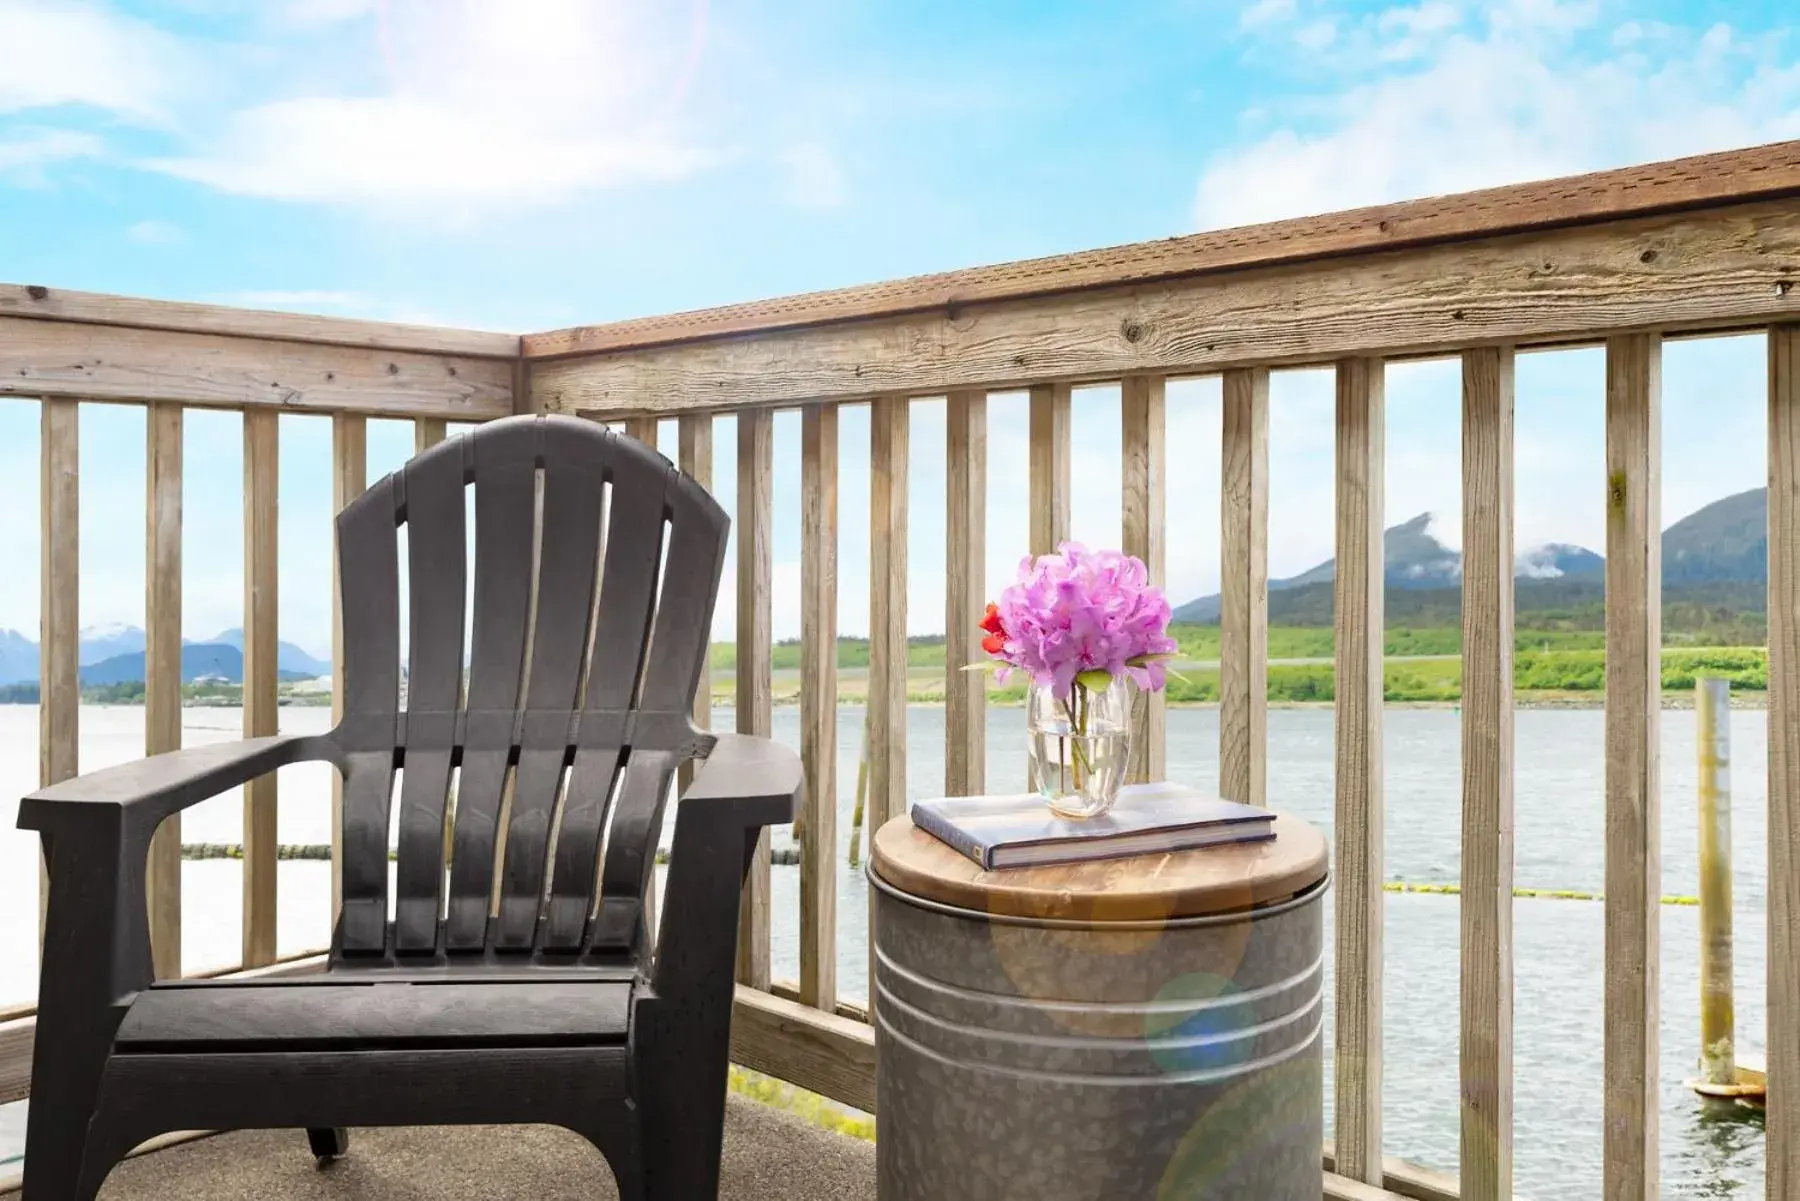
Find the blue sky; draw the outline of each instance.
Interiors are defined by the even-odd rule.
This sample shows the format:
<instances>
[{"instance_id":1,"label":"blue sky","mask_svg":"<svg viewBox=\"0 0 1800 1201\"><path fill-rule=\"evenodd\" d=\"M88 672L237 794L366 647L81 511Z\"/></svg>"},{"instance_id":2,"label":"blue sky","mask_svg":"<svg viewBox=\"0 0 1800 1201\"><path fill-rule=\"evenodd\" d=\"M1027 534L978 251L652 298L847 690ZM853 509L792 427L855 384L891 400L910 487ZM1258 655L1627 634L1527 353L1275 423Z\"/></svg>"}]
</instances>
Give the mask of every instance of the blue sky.
<instances>
[{"instance_id":1,"label":"blue sky","mask_svg":"<svg viewBox=\"0 0 1800 1201\"><path fill-rule=\"evenodd\" d=\"M852 0L313 0L0 0L0 278L69 288L518 331L626 317L1090 247L1800 136L1800 46L1766 4L1521 0L1393 5L1310 0L874 4ZM1521 359L1518 408L1518 540L1603 543L1600 355L1581 351ZM1753 338L1672 345L1666 354L1665 517L1763 481L1761 342ZM135 408L87 406L83 422L82 622L142 622L143 419ZM204 637L241 620L241 461L238 419L202 412L188 422L186 632ZM1317 372L1279 374L1273 387L1271 571L1287 575L1331 553L1330 380ZM282 635L318 651L328 643L328 428L321 418L282 419ZM1389 374L1389 520L1458 509L1457 382L1453 364L1413 364ZM1179 600L1214 588L1218 574L1218 385L1204 379L1171 386L1170 589ZM0 623L35 635L38 618L36 408L0 403L0 555ZM911 626L942 629L942 406L915 406ZM1096 543L1118 540L1117 392L1078 393L1075 532ZM990 584L998 587L1025 543L1023 401L991 402ZM841 628L866 629L866 415L845 416ZM777 499L777 635L796 634L798 487L785 469ZM403 461L409 429L380 422L370 435L372 475ZM794 457L798 419L778 420L778 455Z\"/></svg>"}]
</instances>

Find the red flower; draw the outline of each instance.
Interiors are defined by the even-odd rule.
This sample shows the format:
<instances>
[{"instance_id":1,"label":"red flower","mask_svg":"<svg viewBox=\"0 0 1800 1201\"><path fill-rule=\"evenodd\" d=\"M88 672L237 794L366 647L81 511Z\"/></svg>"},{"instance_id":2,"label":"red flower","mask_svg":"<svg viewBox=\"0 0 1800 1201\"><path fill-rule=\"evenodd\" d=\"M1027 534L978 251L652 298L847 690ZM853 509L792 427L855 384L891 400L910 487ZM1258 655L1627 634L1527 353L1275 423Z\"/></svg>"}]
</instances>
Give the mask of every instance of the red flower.
<instances>
[{"instance_id":1,"label":"red flower","mask_svg":"<svg viewBox=\"0 0 1800 1201\"><path fill-rule=\"evenodd\" d=\"M981 642L982 650L990 655L999 656L1004 652L1005 632L995 603L990 602L978 627L987 633Z\"/></svg>"}]
</instances>

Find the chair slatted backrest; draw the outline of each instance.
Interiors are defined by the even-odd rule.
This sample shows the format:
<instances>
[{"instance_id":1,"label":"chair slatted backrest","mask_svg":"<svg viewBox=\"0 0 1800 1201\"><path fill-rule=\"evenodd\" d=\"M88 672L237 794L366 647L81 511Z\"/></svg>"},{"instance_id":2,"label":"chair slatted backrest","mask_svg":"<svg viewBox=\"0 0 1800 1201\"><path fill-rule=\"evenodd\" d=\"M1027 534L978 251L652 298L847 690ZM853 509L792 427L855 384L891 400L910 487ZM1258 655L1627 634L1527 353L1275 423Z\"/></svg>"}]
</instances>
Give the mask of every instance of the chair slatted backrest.
<instances>
[{"instance_id":1,"label":"chair slatted backrest","mask_svg":"<svg viewBox=\"0 0 1800 1201\"><path fill-rule=\"evenodd\" d=\"M342 796L343 908L335 945L342 955L438 956L488 952L617 957L635 953L665 803L675 769L700 746L688 709L705 660L729 521L707 493L649 448L589 421L557 416L522 416L489 423L430 449L366 491L338 517L345 690L344 716L336 731L348 767ZM405 527L408 616L405 699L400 697L400 527ZM466 689L464 667L468 548L466 488L473 490L473 604ZM389 834L396 768L401 773L393 916L389 921Z\"/></svg>"}]
</instances>

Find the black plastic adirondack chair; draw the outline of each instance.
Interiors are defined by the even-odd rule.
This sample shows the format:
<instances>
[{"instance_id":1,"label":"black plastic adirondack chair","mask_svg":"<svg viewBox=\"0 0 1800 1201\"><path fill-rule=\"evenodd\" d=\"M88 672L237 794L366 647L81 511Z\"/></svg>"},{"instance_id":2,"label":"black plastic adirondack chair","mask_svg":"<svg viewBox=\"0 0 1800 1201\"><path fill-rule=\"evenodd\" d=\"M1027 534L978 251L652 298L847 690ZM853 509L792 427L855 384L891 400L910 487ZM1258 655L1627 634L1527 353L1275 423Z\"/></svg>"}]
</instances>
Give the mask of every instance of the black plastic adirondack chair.
<instances>
[{"instance_id":1,"label":"black plastic adirondack chair","mask_svg":"<svg viewBox=\"0 0 1800 1201\"><path fill-rule=\"evenodd\" d=\"M544 1123L572 1128L602 1150L626 1199L714 1197L718 1184L740 886L761 827L791 819L803 785L797 756L771 741L697 731L688 713L706 653L729 521L706 492L649 449L585 420L526 416L497 421L427 451L347 507L338 520L346 689L343 721L326 736L274 737L181 750L78 778L25 798L18 824L42 832L51 878L24 1169L24 1201L89 1201L112 1166L142 1140L176 1129L304 1128L322 1159L345 1153L349 1126ZM324 974L245 982L153 981L145 905L147 847L162 818L288 763L326 759L342 772L342 907ZM706 758L679 805L659 946L653 955L644 915L665 799L679 763ZM465 486L475 489L473 655L464 697ZM411 626L406 701L400 704L399 527L406 527ZM400 771L395 904L389 907L390 800Z\"/></svg>"}]
</instances>

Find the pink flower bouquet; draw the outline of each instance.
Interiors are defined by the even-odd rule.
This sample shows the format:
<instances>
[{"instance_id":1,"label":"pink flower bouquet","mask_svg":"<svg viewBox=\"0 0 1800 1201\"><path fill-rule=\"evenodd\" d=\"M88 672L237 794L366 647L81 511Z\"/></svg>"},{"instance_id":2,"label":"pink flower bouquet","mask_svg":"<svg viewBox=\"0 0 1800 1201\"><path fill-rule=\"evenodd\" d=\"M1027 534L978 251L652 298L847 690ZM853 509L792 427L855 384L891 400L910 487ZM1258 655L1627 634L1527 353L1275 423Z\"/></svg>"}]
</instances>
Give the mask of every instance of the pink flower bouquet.
<instances>
[{"instance_id":1,"label":"pink flower bouquet","mask_svg":"<svg viewBox=\"0 0 1800 1201\"><path fill-rule=\"evenodd\" d=\"M1146 691L1160 691L1165 685L1165 663L1178 646L1166 633L1172 611L1161 590L1149 584L1144 562L1116 551L1092 551L1078 543L1064 541L1055 553L1021 562L1018 580L989 605L981 627L986 633L981 646L993 659L1002 683L1014 668L1026 673L1034 683L1051 689L1058 700L1068 700L1075 689L1102 690L1122 675Z\"/></svg>"},{"instance_id":2,"label":"pink flower bouquet","mask_svg":"<svg viewBox=\"0 0 1800 1201\"><path fill-rule=\"evenodd\" d=\"M1172 614L1162 591L1150 585L1144 562L1116 551L1095 551L1067 541L1055 553L1022 562L1017 580L988 608L981 624L988 661L970 666L993 668L1002 682L1015 670L1026 673L1034 686L1026 720L1032 744L1034 786L1063 816L1086 817L1106 811L1116 796L1128 763L1130 731L1127 681L1148 692L1164 688L1167 662L1178 648L1166 631Z\"/></svg>"}]
</instances>

